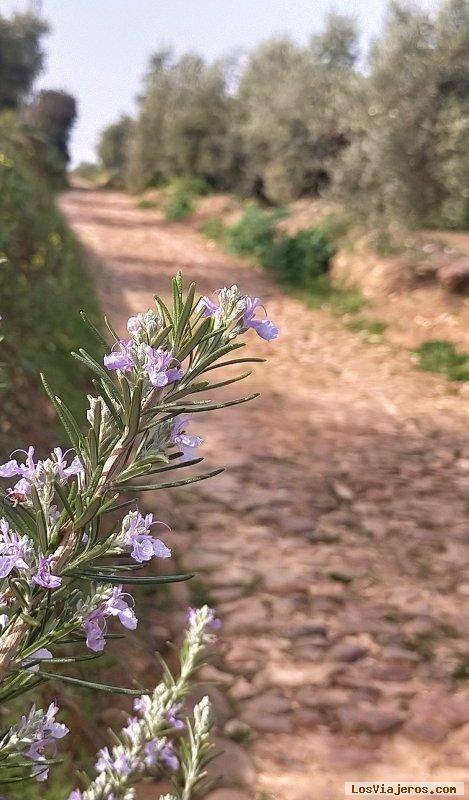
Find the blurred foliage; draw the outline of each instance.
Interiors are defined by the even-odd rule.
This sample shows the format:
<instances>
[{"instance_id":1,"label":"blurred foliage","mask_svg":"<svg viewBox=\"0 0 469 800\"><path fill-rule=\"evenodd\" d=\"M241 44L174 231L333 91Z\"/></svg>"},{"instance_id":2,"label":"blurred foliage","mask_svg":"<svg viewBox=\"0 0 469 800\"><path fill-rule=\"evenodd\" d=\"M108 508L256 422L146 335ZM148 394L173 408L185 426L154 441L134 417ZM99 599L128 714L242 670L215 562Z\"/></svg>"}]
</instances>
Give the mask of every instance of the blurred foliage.
<instances>
[{"instance_id":1,"label":"blurred foliage","mask_svg":"<svg viewBox=\"0 0 469 800\"><path fill-rule=\"evenodd\" d=\"M253 256L281 282L304 289L311 288L316 279L328 272L330 261L336 251L333 244L320 227L305 229L291 236L280 230L277 223L286 214L282 210L266 211L256 206L249 206L241 219L226 231L228 246L231 251L240 255Z\"/></svg>"},{"instance_id":2,"label":"blurred foliage","mask_svg":"<svg viewBox=\"0 0 469 800\"><path fill-rule=\"evenodd\" d=\"M208 190L208 186L205 179L196 177L186 176L173 179L169 184L164 193L166 198L164 209L166 218L171 221L180 221L185 219L193 213L195 209L195 197L207 194Z\"/></svg>"},{"instance_id":3,"label":"blurred foliage","mask_svg":"<svg viewBox=\"0 0 469 800\"><path fill-rule=\"evenodd\" d=\"M77 116L77 109L74 97L63 91L41 90L30 105L24 110L22 117L33 130L37 136L42 138L57 165L56 176L62 176L70 159L69 150L69 141L70 133Z\"/></svg>"},{"instance_id":4,"label":"blurred foliage","mask_svg":"<svg viewBox=\"0 0 469 800\"><path fill-rule=\"evenodd\" d=\"M271 270L280 281L304 288L309 288L317 277L328 272L330 261L335 252L335 248L320 227L301 230L296 235L280 235L265 256L263 263L266 267Z\"/></svg>"},{"instance_id":5,"label":"blurred foliage","mask_svg":"<svg viewBox=\"0 0 469 800\"><path fill-rule=\"evenodd\" d=\"M312 37L308 46L301 46L286 38L275 38L256 47L251 53L209 63L193 53L176 58L170 50L160 50L153 56L144 83L135 121L124 118L104 132L100 147L102 163L109 163L106 151L111 139L115 148L112 162L134 192L167 184L172 178L187 175L203 178L211 189L233 192L272 204L286 203L299 197L331 194L354 213L355 218L383 231L386 237L406 226L468 227L469 221L469 180L467 150L469 134L469 7L466 0L444 0L437 12L430 14L403 0L391 0L384 30L374 43L366 66L359 65L359 33L351 17L330 12L322 32ZM184 202L175 204L183 212Z\"/></svg>"},{"instance_id":6,"label":"blurred foliage","mask_svg":"<svg viewBox=\"0 0 469 800\"><path fill-rule=\"evenodd\" d=\"M127 151L133 127L133 123L131 119L128 115L122 115L118 121L108 126L102 131L98 147L98 158L103 169L107 171L113 176L123 182L126 164Z\"/></svg>"},{"instance_id":7,"label":"blurred foliage","mask_svg":"<svg viewBox=\"0 0 469 800\"><path fill-rule=\"evenodd\" d=\"M48 29L44 21L30 14L16 14L9 18L0 15L0 110L18 108L31 89L34 80L40 72L43 65L44 55L41 45L41 39Z\"/></svg>"},{"instance_id":8,"label":"blurred foliage","mask_svg":"<svg viewBox=\"0 0 469 800\"><path fill-rule=\"evenodd\" d=\"M425 371L430 371L439 372L445 375L449 380L460 381L469 381L469 353L461 352L457 351L453 342L443 339L441 340L428 340L423 343L415 351L418 361L418 367Z\"/></svg>"},{"instance_id":9,"label":"blurred foliage","mask_svg":"<svg viewBox=\"0 0 469 800\"><path fill-rule=\"evenodd\" d=\"M86 326L82 325L79 315L80 308L93 318L97 319L97 307L93 289L77 243L56 207L48 185L35 169L35 152L13 115L0 116L0 273L0 288L3 340L1 361L5 363L5 373L8 386L2 392L2 421L0 431L0 445L21 444L21 438L36 424L38 434L44 441L51 432L52 421L48 414L46 403L36 411L34 420L29 412L31 397L38 383L38 371L44 371L55 389L75 413L82 414L85 383L84 374L69 355L70 350L80 344L96 351L95 344ZM11 429L14 420L16 438L13 443Z\"/></svg>"},{"instance_id":10,"label":"blurred foliage","mask_svg":"<svg viewBox=\"0 0 469 800\"><path fill-rule=\"evenodd\" d=\"M389 7L387 24L381 38L375 43L371 56L369 77L363 80L355 102L349 110L353 133L349 147L344 150L334 170L335 186L338 197L351 204L373 226L385 226L392 232L403 226L447 225L451 227L468 227L469 165L467 142L469 138L469 9L466 0L447 0L434 19L422 10L400 2L392 2Z\"/></svg>"},{"instance_id":11,"label":"blurred foliage","mask_svg":"<svg viewBox=\"0 0 469 800\"><path fill-rule=\"evenodd\" d=\"M201 228L202 233L209 239L215 242L224 243L226 236L226 229L222 221L218 218L210 218L204 222Z\"/></svg>"},{"instance_id":12,"label":"blurred foliage","mask_svg":"<svg viewBox=\"0 0 469 800\"><path fill-rule=\"evenodd\" d=\"M162 50L153 55L140 100L140 109L130 144L127 175L130 188L138 192L150 186L158 186L177 176L191 175L202 178L211 186L229 186L228 178L234 153L232 144L230 123L232 100L228 93L229 67L224 63L207 64L198 55L188 54L176 59L170 50Z\"/></svg>"},{"instance_id":13,"label":"blurred foliage","mask_svg":"<svg viewBox=\"0 0 469 800\"><path fill-rule=\"evenodd\" d=\"M255 205L247 207L241 219L228 229L228 248L234 253L244 256L253 256L263 263L277 236L277 223L285 215L285 211L266 211Z\"/></svg>"}]
</instances>

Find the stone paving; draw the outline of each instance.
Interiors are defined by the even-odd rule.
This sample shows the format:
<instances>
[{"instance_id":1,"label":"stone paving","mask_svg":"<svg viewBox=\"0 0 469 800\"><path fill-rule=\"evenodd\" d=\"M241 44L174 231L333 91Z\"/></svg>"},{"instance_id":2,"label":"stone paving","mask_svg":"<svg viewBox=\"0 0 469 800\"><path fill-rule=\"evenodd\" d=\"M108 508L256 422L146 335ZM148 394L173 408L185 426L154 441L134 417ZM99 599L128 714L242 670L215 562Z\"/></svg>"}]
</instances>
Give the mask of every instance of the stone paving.
<instances>
[{"instance_id":1,"label":"stone paving","mask_svg":"<svg viewBox=\"0 0 469 800\"><path fill-rule=\"evenodd\" d=\"M72 191L62 197L63 210L94 261L98 292L104 309L121 328L129 315L150 306L153 292L166 292L169 277L179 268L205 292L233 282L264 299L270 315L283 328L280 340L267 344L250 335L249 352L269 358L243 386L250 391L261 390L262 398L243 406L196 417L192 429L205 437L206 466L228 466L227 471L213 480L147 499L153 511L172 525L171 542L183 567L197 571L197 588L214 603L223 622L222 641L202 675L214 703L219 749L224 751L210 769L222 779L209 800L341 800L344 780L469 779L469 671L467 599L469 595L467 548L469 469L468 401L440 378L415 372L406 354L394 355L384 345L366 346L324 310L312 311L286 296L258 269L217 249L186 224L169 224L153 211L136 210L134 200L114 192ZM171 613L150 625L149 649L155 648L171 621ZM181 608L187 601L187 586L179 585L175 597ZM140 799L158 796L147 786Z\"/></svg>"}]
</instances>

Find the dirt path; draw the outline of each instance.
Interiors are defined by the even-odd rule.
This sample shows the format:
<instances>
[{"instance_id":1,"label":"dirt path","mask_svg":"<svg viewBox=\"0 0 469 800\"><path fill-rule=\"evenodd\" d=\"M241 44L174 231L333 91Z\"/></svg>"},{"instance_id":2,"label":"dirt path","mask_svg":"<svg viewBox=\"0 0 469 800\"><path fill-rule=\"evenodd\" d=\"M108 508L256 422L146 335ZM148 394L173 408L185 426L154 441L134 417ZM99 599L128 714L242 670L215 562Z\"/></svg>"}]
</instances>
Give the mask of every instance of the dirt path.
<instances>
[{"instance_id":1,"label":"dirt path","mask_svg":"<svg viewBox=\"0 0 469 800\"><path fill-rule=\"evenodd\" d=\"M137 211L132 200L115 192L74 191L63 196L62 207L80 238L96 257L96 284L104 309L123 330L126 317L151 305L153 291L164 292L178 267L205 292L236 281L247 293L263 297L270 315L282 327L282 337L268 346L252 334L250 351L269 358L249 381L251 390L261 389L262 397L253 403L198 419L192 428L204 436L208 465L230 465L228 471L213 481L172 495L173 541L187 567L197 568L222 617L224 643L217 676L224 691L214 690L220 733L240 739L249 724L253 735L245 746L227 738L217 769L224 773L224 785L239 788L214 792L213 800L240 800L273 796L281 800L334 800L342 798L345 779L469 779L469 692L459 677L469 672L467 648L469 573L463 545L467 542L469 482L469 403L439 378L413 371L406 356L391 356L385 346L367 347L323 311L310 311L286 296L261 273L240 260L218 251L187 225L163 222L154 211Z\"/></svg>"}]
</instances>

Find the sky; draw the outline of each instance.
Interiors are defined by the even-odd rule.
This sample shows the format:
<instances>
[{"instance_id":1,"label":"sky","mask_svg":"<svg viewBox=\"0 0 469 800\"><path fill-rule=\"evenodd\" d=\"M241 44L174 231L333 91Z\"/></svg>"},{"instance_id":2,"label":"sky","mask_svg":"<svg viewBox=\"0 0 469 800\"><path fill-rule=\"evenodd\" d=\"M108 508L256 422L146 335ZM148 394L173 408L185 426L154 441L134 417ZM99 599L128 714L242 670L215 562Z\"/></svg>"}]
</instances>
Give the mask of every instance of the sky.
<instances>
[{"instance_id":1,"label":"sky","mask_svg":"<svg viewBox=\"0 0 469 800\"><path fill-rule=\"evenodd\" d=\"M135 112L137 97L150 55L161 46L173 46L178 54L191 49L211 59L239 49L249 49L274 34L288 34L298 43L306 43L311 33L321 31L325 14L332 9L355 16L362 31L364 46L381 31L387 0L262 0L41 0L0 0L0 11L22 10L38 4L52 27L46 41L47 57L45 69L37 84L37 88L63 89L73 94L78 101L79 115L72 137L71 146L73 165L85 160L93 160L99 132L123 112ZM437 6L437 0L420 0L420 6L431 8Z\"/></svg>"}]
</instances>

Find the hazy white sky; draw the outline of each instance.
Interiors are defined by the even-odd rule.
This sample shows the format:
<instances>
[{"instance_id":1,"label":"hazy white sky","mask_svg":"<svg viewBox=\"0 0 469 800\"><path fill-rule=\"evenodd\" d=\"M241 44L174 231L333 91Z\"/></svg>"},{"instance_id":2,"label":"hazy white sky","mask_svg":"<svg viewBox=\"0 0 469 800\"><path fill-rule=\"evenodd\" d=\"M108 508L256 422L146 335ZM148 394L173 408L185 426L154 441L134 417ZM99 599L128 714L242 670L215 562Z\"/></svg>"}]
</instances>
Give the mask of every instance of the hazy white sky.
<instances>
[{"instance_id":1,"label":"hazy white sky","mask_svg":"<svg viewBox=\"0 0 469 800\"><path fill-rule=\"evenodd\" d=\"M313 31L320 31L325 13L332 8L356 16L366 42L380 31L387 0L264 0L42 0L42 10L52 29L46 43L48 52L46 69L40 80L40 86L70 91L78 99L79 115L72 141L73 162L92 159L99 131L123 111L132 112L150 54L162 45L173 45L177 51L194 50L212 59L237 48L250 48L271 35L287 33L300 42L306 42ZM23 9L34 4L34 0L0 0L0 10ZM437 0L420 0L421 5L428 8L437 6Z\"/></svg>"}]
</instances>

